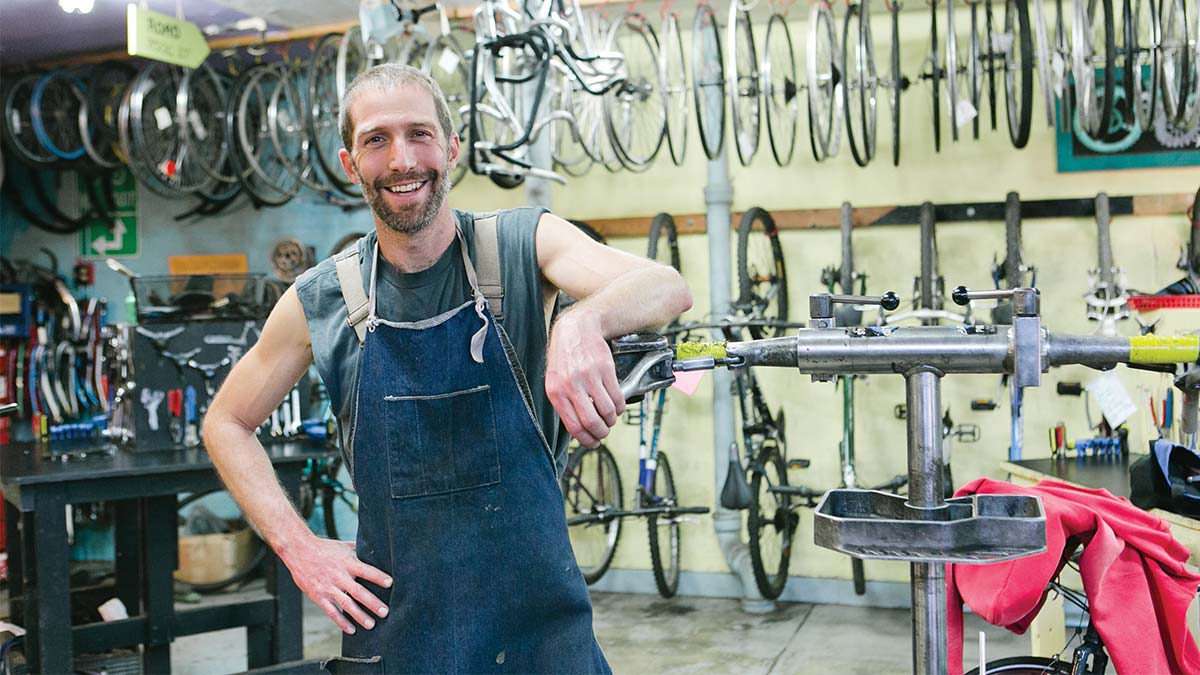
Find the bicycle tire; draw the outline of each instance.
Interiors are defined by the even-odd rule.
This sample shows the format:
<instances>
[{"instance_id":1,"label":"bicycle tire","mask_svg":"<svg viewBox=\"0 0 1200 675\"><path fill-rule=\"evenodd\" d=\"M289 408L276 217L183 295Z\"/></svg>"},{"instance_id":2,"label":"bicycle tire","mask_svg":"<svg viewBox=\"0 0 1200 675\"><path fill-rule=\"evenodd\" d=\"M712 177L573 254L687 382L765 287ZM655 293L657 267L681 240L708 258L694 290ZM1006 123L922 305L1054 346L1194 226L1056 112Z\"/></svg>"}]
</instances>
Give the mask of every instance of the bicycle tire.
<instances>
[{"instance_id":1,"label":"bicycle tire","mask_svg":"<svg viewBox=\"0 0 1200 675\"><path fill-rule=\"evenodd\" d=\"M688 91L686 62L681 32L678 25L678 17L674 12L664 15L659 34L660 41L659 60L661 94L667 118L666 125L666 138L669 152L675 166L682 166L686 156L688 116Z\"/></svg>"},{"instance_id":2,"label":"bicycle tire","mask_svg":"<svg viewBox=\"0 0 1200 675\"><path fill-rule=\"evenodd\" d=\"M678 590L680 577L681 527L677 517L670 518L665 527L667 534L668 557L662 556L662 535L659 531L661 517L653 514L648 516L647 524L650 558L656 586L661 596L668 599L675 596ZM678 506L678 500L673 473L665 453L660 451L657 455L657 463L654 480L654 495L662 497L667 506Z\"/></svg>"},{"instance_id":3,"label":"bicycle tire","mask_svg":"<svg viewBox=\"0 0 1200 675\"><path fill-rule=\"evenodd\" d=\"M699 135L702 147L709 160L716 159L723 148L725 133L725 74L719 28L715 13L710 5L705 3L698 6L693 23L692 85Z\"/></svg>"},{"instance_id":4,"label":"bicycle tire","mask_svg":"<svg viewBox=\"0 0 1200 675\"><path fill-rule=\"evenodd\" d=\"M1132 44L1127 47L1134 55L1131 60L1134 75L1131 79L1134 105L1135 118L1144 132L1152 129L1158 106L1161 70L1159 61L1161 54L1158 45L1162 38L1161 22L1159 14L1159 3L1155 0L1124 0L1125 4L1135 3L1130 13L1134 26L1131 32ZM1149 72L1149 91L1146 91L1146 81L1142 71L1147 68Z\"/></svg>"},{"instance_id":5,"label":"bicycle tire","mask_svg":"<svg viewBox=\"0 0 1200 675\"><path fill-rule=\"evenodd\" d=\"M759 66L752 25L749 12L740 8L740 2L735 1L730 3L730 13L727 29L728 48L730 67L726 73L732 114L733 137L736 153L742 166L749 166L758 149L761 129L761 107Z\"/></svg>"},{"instance_id":6,"label":"bicycle tire","mask_svg":"<svg viewBox=\"0 0 1200 675\"><path fill-rule=\"evenodd\" d=\"M559 481L563 492L567 519L592 514L597 507L608 510L621 510L623 501L620 475L615 459L606 446L602 444L594 448L578 448L569 458L567 467ZM570 526L568 530L574 552L585 582L590 585L598 581L611 565L619 540L622 518L614 518L603 523L603 546L594 560L586 554L583 563L579 561L581 549L586 546L592 548L584 533L596 525L590 522ZM596 478L596 495L583 483L585 477L595 474ZM585 509L578 508L580 496L590 500ZM595 458L594 470L588 472L586 463L591 457Z\"/></svg>"},{"instance_id":7,"label":"bicycle tire","mask_svg":"<svg viewBox=\"0 0 1200 675\"><path fill-rule=\"evenodd\" d=\"M345 32L338 46L338 52L335 68L335 78L338 103L344 99L347 87L357 75L366 70L371 64L367 50L362 38L360 25L353 25Z\"/></svg>"},{"instance_id":8,"label":"bicycle tire","mask_svg":"<svg viewBox=\"0 0 1200 675\"><path fill-rule=\"evenodd\" d=\"M853 79L846 82L842 99L848 143L854 160L861 168L867 166L874 156L875 144L875 94L876 80L873 43L871 38L869 16L863 15L863 5L852 3L847 8L843 23L842 62ZM854 48L851 52L852 36L852 25ZM850 67L852 53L854 66ZM858 133L854 133L857 125Z\"/></svg>"},{"instance_id":9,"label":"bicycle tire","mask_svg":"<svg viewBox=\"0 0 1200 675\"><path fill-rule=\"evenodd\" d=\"M945 71L946 86L948 95L948 116L951 135L951 140L956 143L959 139L958 104L960 96L959 59L958 49L957 26L954 16L954 8L957 0L946 0L947 25L945 35L946 52L945 57L946 66Z\"/></svg>"},{"instance_id":10,"label":"bicycle tire","mask_svg":"<svg viewBox=\"0 0 1200 675\"><path fill-rule=\"evenodd\" d=\"M326 467L321 496L324 523L329 539L352 541L356 540L358 517L358 496L341 457L336 457ZM350 528L351 523L354 527Z\"/></svg>"},{"instance_id":11,"label":"bicycle tire","mask_svg":"<svg viewBox=\"0 0 1200 675\"><path fill-rule=\"evenodd\" d=\"M1163 0L1160 10L1161 30L1161 40L1158 47L1160 67L1160 100L1165 118L1169 125L1180 128L1186 115L1186 101L1189 91L1190 62L1188 45L1190 37L1187 16L1187 8L1185 0Z\"/></svg>"},{"instance_id":12,"label":"bicycle tire","mask_svg":"<svg viewBox=\"0 0 1200 675\"><path fill-rule=\"evenodd\" d=\"M901 138L901 93L907 88L908 84L901 72L899 18L899 5L893 5L894 9L890 9L891 19L891 69L892 91L891 98L889 99L892 116L892 152L893 166L898 166L900 162Z\"/></svg>"},{"instance_id":13,"label":"bicycle tire","mask_svg":"<svg viewBox=\"0 0 1200 675\"><path fill-rule=\"evenodd\" d=\"M259 203L269 206L279 206L291 200L300 190L302 182L291 174L270 145L269 103L274 89L267 78L280 79L286 76L284 64L272 64L246 72L251 73L243 84L236 99L231 98L230 104L236 107L236 112L227 119L233 126L233 131L239 150L235 155L241 162L244 169L240 174L245 188Z\"/></svg>"},{"instance_id":14,"label":"bicycle tire","mask_svg":"<svg viewBox=\"0 0 1200 675\"><path fill-rule=\"evenodd\" d=\"M984 668L986 675L1071 675L1071 664L1054 658L1027 656L1018 656L991 661L985 664ZM974 668L964 675L979 675L979 668Z\"/></svg>"},{"instance_id":15,"label":"bicycle tire","mask_svg":"<svg viewBox=\"0 0 1200 675\"><path fill-rule=\"evenodd\" d=\"M930 0L931 16L930 39L931 51L928 58L931 66L928 78L932 88L932 112L931 119L933 127L933 136L935 152L940 152L941 144L941 108L940 89L942 85L941 81L944 75L940 61L940 43L938 35L937 6L937 0Z\"/></svg>"},{"instance_id":16,"label":"bicycle tire","mask_svg":"<svg viewBox=\"0 0 1200 675\"><path fill-rule=\"evenodd\" d=\"M1112 8L1112 0L1073 0L1074 13L1072 55L1076 110L1084 129L1095 138L1108 135L1114 101L1115 41ZM1096 79L1096 49L1102 45L1103 51L1103 88L1098 90ZM1096 2L1100 2L1100 19L1103 23L1099 30L1103 33L1102 44L1097 46L1096 7Z\"/></svg>"},{"instance_id":17,"label":"bicycle tire","mask_svg":"<svg viewBox=\"0 0 1200 675\"><path fill-rule=\"evenodd\" d=\"M982 116L980 105L982 101L983 79L982 61L983 57L979 35L978 6L978 1L970 3L970 29L968 44L967 69L967 78L969 98L975 113L972 119L972 136L974 140L978 140L980 136L980 121Z\"/></svg>"},{"instance_id":18,"label":"bicycle tire","mask_svg":"<svg viewBox=\"0 0 1200 675\"><path fill-rule=\"evenodd\" d=\"M774 448L768 448L759 453L762 460L755 468L750 482L751 504L748 513L747 524L752 570L758 589L764 598L773 600L779 597L786 586L790 561L791 542L797 518L790 508L791 496L768 492L769 486L787 486L787 469L783 460ZM769 514L764 514L764 505L775 507ZM775 472L774 480L767 476L768 468ZM778 542L778 551L768 544ZM774 532L768 533L768 528L773 528Z\"/></svg>"},{"instance_id":19,"label":"bicycle tire","mask_svg":"<svg viewBox=\"0 0 1200 675\"><path fill-rule=\"evenodd\" d=\"M653 217L649 229L647 257L669 265L677 271L681 271L676 223L671 215L666 213L659 213Z\"/></svg>"},{"instance_id":20,"label":"bicycle tire","mask_svg":"<svg viewBox=\"0 0 1200 675\"><path fill-rule=\"evenodd\" d=\"M843 95L842 64L838 63L840 53L833 14L827 1L821 0L812 4L809 16L809 40L807 44L807 57L808 114L811 144L814 158L818 162L836 156L840 140L841 104L840 100Z\"/></svg>"},{"instance_id":21,"label":"bicycle tire","mask_svg":"<svg viewBox=\"0 0 1200 675\"><path fill-rule=\"evenodd\" d=\"M126 163L119 150L117 122L119 106L123 93L137 75L136 70L126 62L106 61L96 66L89 76L87 88L87 105L82 112L87 118L81 123L85 129L84 140L86 149L93 162L102 167L115 169Z\"/></svg>"},{"instance_id":22,"label":"bicycle tire","mask_svg":"<svg viewBox=\"0 0 1200 675\"><path fill-rule=\"evenodd\" d=\"M33 91L41 77L38 73L20 77L9 87L5 97L3 121L4 138L17 157L29 165L48 165L56 162L56 158L41 145L34 130L30 109Z\"/></svg>"},{"instance_id":23,"label":"bicycle tire","mask_svg":"<svg viewBox=\"0 0 1200 675\"><path fill-rule=\"evenodd\" d=\"M791 35L785 19L780 14L773 14L768 21L763 60L761 68L763 86L762 97L765 103L764 107L769 141L774 159L779 166L788 166L794 157L796 132L799 115L799 90L797 69Z\"/></svg>"},{"instance_id":24,"label":"bicycle tire","mask_svg":"<svg viewBox=\"0 0 1200 675\"><path fill-rule=\"evenodd\" d=\"M996 93L995 62L997 56L993 37L995 28L992 0L985 0L985 27L987 39L986 43L986 74L990 124L992 132L997 129L997 98Z\"/></svg>"},{"instance_id":25,"label":"bicycle tire","mask_svg":"<svg viewBox=\"0 0 1200 675\"><path fill-rule=\"evenodd\" d=\"M445 98L449 109L453 130L460 138L466 135L466 119L464 113L469 110L470 100L470 85L468 81L470 74L467 67L470 61L456 39L451 35L442 35L431 41L425 53L421 69L432 77L439 85ZM467 170L467 162L459 161L449 176L452 187L460 183Z\"/></svg>"},{"instance_id":26,"label":"bicycle tire","mask_svg":"<svg viewBox=\"0 0 1200 675\"><path fill-rule=\"evenodd\" d=\"M1033 49L1027 0L1006 0L1005 32L1013 37L1005 56L1005 78L1006 108L1010 138L1015 148L1024 148L1028 143L1032 118Z\"/></svg>"},{"instance_id":27,"label":"bicycle tire","mask_svg":"<svg viewBox=\"0 0 1200 675\"><path fill-rule=\"evenodd\" d=\"M212 582L198 583L187 582L176 579L176 583L184 585L200 594L219 591L247 579L256 573L261 567L267 555L268 547L255 533L252 539L256 544L255 550L244 565L232 571L229 576ZM196 502L215 494L227 493L224 489L216 488L190 494L177 503L177 514ZM237 519L245 523L245 519L243 515ZM246 522L245 527L251 527Z\"/></svg>"},{"instance_id":28,"label":"bicycle tire","mask_svg":"<svg viewBox=\"0 0 1200 675\"><path fill-rule=\"evenodd\" d=\"M83 139L84 131L80 125L81 113L86 120L86 102L81 83L64 71L56 70L41 77L34 88L30 103L30 116L38 142L59 160L70 161L82 158L86 152Z\"/></svg>"},{"instance_id":29,"label":"bicycle tire","mask_svg":"<svg viewBox=\"0 0 1200 675\"><path fill-rule=\"evenodd\" d=\"M737 253L739 292L739 308L752 316L777 321L786 321L788 316L787 278L782 249L776 225L770 213L759 207L753 207L744 213L739 223L737 234ZM751 241L760 242L764 236L769 244L770 264L763 277L758 268L759 261L750 259ZM769 329L763 326L749 326L750 334L756 339L784 334L786 329L780 328ZM759 287L765 283L765 293L759 293ZM753 244L758 250L761 244Z\"/></svg>"},{"instance_id":30,"label":"bicycle tire","mask_svg":"<svg viewBox=\"0 0 1200 675\"><path fill-rule=\"evenodd\" d=\"M205 63L200 68L187 71L180 85L180 128L188 155L197 161L201 170L213 179L224 184L236 183L237 177L224 171L229 151L229 140L225 135L226 128L223 118L228 105L227 97L228 83Z\"/></svg>"},{"instance_id":31,"label":"bicycle tire","mask_svg":"<svg viewBox=\"0 0 1200 675\"><path fill-rule=\"evenodd\" d=\"M340 97L338 93L337 64L344 35L337 33L332 33L321 37L313 48L309 63L307 90L310 109L306 119L308 126L308 135L312 144L315 157L328 182L339 190L351 196L361 197L361 193L345 174L339 158L339 150L344 147L338 126L338 115L340 108Z\"/></svg>"}]
</instances>

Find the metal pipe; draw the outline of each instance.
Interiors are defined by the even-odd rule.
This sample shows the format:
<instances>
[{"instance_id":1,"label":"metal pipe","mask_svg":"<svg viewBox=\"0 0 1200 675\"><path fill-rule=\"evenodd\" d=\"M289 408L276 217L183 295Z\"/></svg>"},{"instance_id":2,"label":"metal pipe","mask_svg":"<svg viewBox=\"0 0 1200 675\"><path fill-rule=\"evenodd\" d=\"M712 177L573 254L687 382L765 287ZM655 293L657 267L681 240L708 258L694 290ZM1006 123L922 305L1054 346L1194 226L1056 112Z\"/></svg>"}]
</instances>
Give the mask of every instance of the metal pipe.
<instances>
[{"instance_id":1,"label":"metal pipe","mask_svg":"<svg viewBox=\"0 0 1200 675\"><path fill-rule=\"evenodd\" d=\"M707 183L704 189L709 257L710 308L719 316L729 312L732 304L731 240L733 187L730 181L727 154L723 150L718 157L707 164ZM719 498L715 503L712 520L719 546L727 564L742 584L742 610L751 613L764 613L774 609L774 603L761 597L754 579L749 548L741 536L743 518L740 512L721 508ZM722 367L713 371L712 423L715 463L715 494L720 496L729 466L731 448L735 447L734 403L732 393L732 374ZM713 340L724 339L719 329L713 329Z\"/></svg>"},{"instance_id":2,"label":"metal pipe","mask_svg":"<svg viewBox=\"0 0 1200 675\"><path fill-rule=\"evenodd\" d=\"M1100 369L1109 369L1122 362L1128 362L1130 355L1130 338L1118 336L1078 335L1047 333L1045 337L1046 361L1049 366L1077 364Z\"/></svg>"},{"instance_id":3,"label":"metal pipe","mask_svg":"<svg viewBox=\"0 0 1200 675\"><path fill-rule=\"evenodd\" d=\"M934 509L944 505L943 490L944 475L940 413L940 373L930 368L916 368L906 373L909 492L908 504L912 507ZM947 673L946 613L944 565L940 563L911 563L913 613L913 673Z\"/></svg>"}]
</instances>

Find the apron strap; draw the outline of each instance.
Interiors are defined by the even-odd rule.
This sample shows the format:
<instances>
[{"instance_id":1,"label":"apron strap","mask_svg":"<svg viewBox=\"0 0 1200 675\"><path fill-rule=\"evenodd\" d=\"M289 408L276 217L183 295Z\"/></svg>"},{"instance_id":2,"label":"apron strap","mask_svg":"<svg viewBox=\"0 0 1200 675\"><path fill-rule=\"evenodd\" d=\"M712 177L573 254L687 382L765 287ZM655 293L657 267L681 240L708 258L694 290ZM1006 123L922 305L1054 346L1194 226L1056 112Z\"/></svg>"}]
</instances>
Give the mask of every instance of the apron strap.
<instances>
[{"instance_id":1,"label":"apron strap","mask_svg":"<svg viewBox=\"0 0 1200 675\"><path fill-rule=\"evenodd\" d=\"M478 279L480 289L486 298L494 316L498 322L503 320L503 308L504 290L501 279L498 244L498 212L476 214L474 221Z\"/></svg>"},{"instance_id":2,"label":"apron strap","mask_svg":"<svg viewBox=\"0 0 1200 675\"><path fill-rule=\"evenodd\" d=\"M360 259L356 246L352 246L335 257L335 266L340 287L348 312L347 322L354 330L361 346L365 340L367 327L365 321L368 316L368 298L363 288L360 267Z\"/></svg>"},{"instance_id":3,"label":"apron strap","mask_svg":"<svg viewBox=\"0 0 1200 675\"><path fill-rule=\"evenodd\" d=\"M483 348L489 324L489 319L486 311L488 300L482 291L477 277L475 268L471 260L465 238L460 229L456 227L456 236L460 245L466 274L474 299L474 308L477 315L482 320L482 325L472 336L470 347L471 358L477 363L483 364Z\"/></svg>"}]
</instances>

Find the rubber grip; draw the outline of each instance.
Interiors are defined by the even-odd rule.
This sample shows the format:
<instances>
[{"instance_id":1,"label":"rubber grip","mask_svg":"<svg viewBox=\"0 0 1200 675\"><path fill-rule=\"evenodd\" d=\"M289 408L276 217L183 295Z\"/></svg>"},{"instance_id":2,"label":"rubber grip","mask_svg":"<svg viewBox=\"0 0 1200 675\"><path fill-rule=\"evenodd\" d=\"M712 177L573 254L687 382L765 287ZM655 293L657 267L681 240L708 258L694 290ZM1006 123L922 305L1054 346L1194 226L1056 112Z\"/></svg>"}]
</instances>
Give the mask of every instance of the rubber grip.
<instances>
[{"instance_id":1,"label":"rubber grip","mask_svg":"<svg viewBox=\"0 0 1200 675\"><path fill-rule=\"evenodd\" d=\"M1200 357L1200 335L1167 336L1145 335L1130 337L1130 363L1144 364L1193 363Z\"/></svg>"}]
</instances>

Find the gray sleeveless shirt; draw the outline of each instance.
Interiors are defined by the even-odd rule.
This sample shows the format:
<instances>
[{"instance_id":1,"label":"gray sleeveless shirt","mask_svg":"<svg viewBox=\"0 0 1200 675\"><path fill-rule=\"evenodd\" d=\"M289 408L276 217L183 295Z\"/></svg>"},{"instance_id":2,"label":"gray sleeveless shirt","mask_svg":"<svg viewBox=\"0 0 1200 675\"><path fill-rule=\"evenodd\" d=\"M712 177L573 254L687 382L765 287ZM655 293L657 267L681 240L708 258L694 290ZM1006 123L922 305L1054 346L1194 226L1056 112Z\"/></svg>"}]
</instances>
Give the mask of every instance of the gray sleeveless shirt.
<instances>
[{"instance_id":1,"label":"gray sleeveless shirt","mask_svg":"<svg viewBox=\"0 0 1200 675\"><path fill-rule=\"evenodd\" d=\"M545 209L521 208L500 212L497 224L501 279L504 289L504 316L500 323L510 340L529 385L534 411L543 433L554 454L560 475L565 465L568 437L546 396L544 382L547 343L545 311L535 243L537 224ZM298 277L295 286L307 320L315 367L324 382L339 429L343 448L349 447L350 420L358 376L358 361L361 349L354 331L347 321L348 313L339 284L332 256ZM381 260L377 285L378 301L382 314L395 321L413 322L437 316L458 306L471 298L459 244L455 240L429 269L405 275ZM369 283L370 263L377 237L373 231L356 242L364 288ZM472 212L453 211L466 241L471 261L477 261Z\"/></svg>"}]
</instances>

